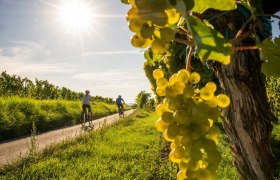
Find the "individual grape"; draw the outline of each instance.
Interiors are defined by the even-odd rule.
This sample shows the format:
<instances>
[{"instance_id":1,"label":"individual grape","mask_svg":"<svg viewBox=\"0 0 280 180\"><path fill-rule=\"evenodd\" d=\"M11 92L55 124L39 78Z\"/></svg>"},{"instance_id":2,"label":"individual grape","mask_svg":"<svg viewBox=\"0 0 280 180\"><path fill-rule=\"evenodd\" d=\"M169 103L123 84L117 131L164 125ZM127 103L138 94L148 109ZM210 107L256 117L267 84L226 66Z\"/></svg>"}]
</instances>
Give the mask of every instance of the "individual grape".
<instances>
[{"instance_id":1,"label":"individual grape","mask_svg":"<svg viewBox=\"0 0 280 180\"><path fill-rule=\"evenodd\" d=\"M160 96L165 96L166 95L165 90L165 88L157 87L156 90L157 95Z\"/></svg>"},{"instance_id":2,"label":"individual grape","mask_svg":"<svg viewBox=\"0 0 280 180\"><path fill-rule=\"evenodd\" d=\"M178 129L179 129L177 125L175 124L169 124L167 128L167 135L169 138L173 138L177 136L178 134Z\"/></svg>"},{"instance_id":3,"label":"individual grape","mask_svg":"<svg viewBox=\"0 0 280 180\"><path fill-rule=\"evenodd\" d=\"M133 32L138 32L140 31L142 27L145 22L145 21L139 18L134 18L130 20L129 21L129 29Z\"/></svg>"},{"instance_id":4,"label":"individual grape","mask_svg":"<svg viewBox=\"0 0 280 180\"><path fill-rule=\"evenodd\" d=\"M165 103L163 104L166 104L169 109L173 111L174 111L180 107L181 103L179 99L175 98L165 98L163 102Z\"/></svg>"},{"instance_id":5,"label":"individual grape","mask_svg":"<svg viewBox=\"0 0 280 180\"><path fill-rule=\"evenodd\" d=\"M179 180L183 180L187 179L187 177L184 172L180 171L177 173L177 179Z\"/></svg>"},{"instance_id":6,"label":"individual grape","mask_svg":"<svg viewBox=\"0 0 280 180\"><path fill-rule=\"evenodd\" d=\"M138 9L134 7L133 7L130 9L129 10L127 14L127 18L126 16L127 20L137 19L140 19L138 12Z\"/></svg>"},{"instance_id":7,"label":"individual grape","mask_svg":"<svg viewBox=\"0 0 280 180\"><path fill-rule=\"evenodd\" d=\"M159 132L163 132L167 129L168 125L166 122L164 122L160 117L156 122L155 124L156 128Z\"/></svg>"},{"instance_id":8,"label":"individual grape","mask_svg":"<svg viewBox=\"0 0 280 180\"><path fill-rule=\"evenodd\" d=\"M164 27L167 23L168 22L168 18L167 14L163 11L153 11L153 12L150 17L149 19L153 22L152 23L160 27Z\"/></svg>"},{"instance_id":9,"label":"individual grape","mask_svg":"<svg viewBox=\"0 0 280 180\"><path fill-rule=\"evenodd\" d=\"M208 137L213 140L217 145L218 143L218 137L220 133L220 129L218 127L214 126L213 126L209 129L208 133Z\"/></svg>"},{"instance_id":10,"label":"individual grape","mask_svg":"<svg viewBox=\"0 0 280 180\"><path fill-rule=\"evenodd\" d=\"M191 122L190 118L188 117L189 115L185 112L187 111L181 110L176 110L174 114L173 115L175 122L179 124L189 125Z\"/></svg>"},{"instance_id":11,"label":"individual grape","mask_svg":"<svg viewBox=\"0 0 280 180\"><path fill-rule=\"evenodd\" d=\"M175 143L176 147L181 146L181 138L183 137L179 136L177 136L175 137L173 142Z\"/></svg>"},{"instance_id":12,"label":"individual grape","mask_svg":"<svg viewBox=\"0 0 280 180\"><path fill-rule=\"evenodd\" d=\"M160 116L166 111L168 111L168 109L166 105L164 104L159 104L156 108L156 113Z\"/></svg>"},{"instance_id":13,"label":"individual grape","mask_svg":"<svg viewBox=\"0 0 280 180\"><path fill-rule=\"evenodd\" d=\"M217 107L218 103L218 101L216 97L214 95L211 99L207 100L206 104L210 107L213 108Z\"/></svg>"},{"instance_id":14,"label":"individual grape","mask_svg":"<svg viewBox=\"0 0 280 180\"><path fill-rule=\"evenodd\" d=\"M203 88L201 88L200 91L200 97L204 100L206 101L212 99L214 96L214 91L212 89L205 87Z\"/></svg>"},{"instance_id":15,"label":"individual grape","mask_svg":"<svg viewBox=\"0 0 280 180\"><path fill-rule=\"evenodd\" d=\"M153 71L153 77L157 80L164 77L164 73L161 69L157 69Z\"/></svg>"},{"instance_id":16,"label":"individual grape","mask_svg":"<svg viewBox=\"0 0 280 180\"><path fill-rule=\"evenodd\" d=\"M169 82L171 86L172 85L176 82L178 81L177 73L175 73L169 78Z\"/></svg>"},{"instance_id":17,"label":"individual grape","mask_svg":"<svg viewBox=\"0 0 280 180\"><path fill-rule=\"evenodd\" d=\"M167 86L166 89L166 97L171 98L176 98L178 94L176 92L173 87L172 89L172 87L173 86Z\"/></svg>"},{"instance_id":18,"label":"individual grape","mask_svg":"<svg viewBox=\"0 0 280 180\"><path fill-rule=\"evenodd\" d=\"M165 49L166 43L160 39L155 39L152 43L152 48L151 48L154 54L158 54L159 55L164 53L165 51Z\"/></svg>"},{"instance_id":19,"label":"individual grape","mask_svg":"<svg viewBox=\"0 0 280 180\"><path fill-rule=\"evenodd\" d=\"M164 11L166 12L166 13L168 17L168 24L175 24L179 21L180 17L180 16L179 12L175 9L169 9Z\"/></svg>"},{"instance_id":20,"label":"individual grape","mask_svg":"<svg viewBox=\"0 0 280 180\"><path fill-rule=\"evenodd\" d=\"M175 147L174 152L174 157L178 159L182 159L185 155L185 151L183 146L177 146L179 147Z\"/></svg>"},{"instance_id":21,"label":"individual grape","mask_svg":"<svg viewBox=\"0 0 280 180\"><path fill-rule=\"evenodd\" d=\"M208 111L208 116L210 119L214 119L215 120L219 117L220 117L221 112L216 108L210 108Z\"/></svg>"},{"instance_id":22,"label":"individual grape","mask_svg":"<svg viewBox=\"0 0 280 180\"><path fill-rule=\"evenodd\" d=\"M176 82L172 85L172 88L174 92L176 95L181 94L183 94L184 89L185 85L184 83L178 81Z\"/></svg>"},{"instance_id":23,"label":"individual grape","mask_svg":"<svg viewBox=\"0 0 280 180\"><path fill-rule=\"evenodd\" d=\"M217 96L218 104L219 107L224 108L228 107L230 103L230 101L229 97L223 94L221 94Z\"/></svg>"},{"instance_id":24,"label":"individual grape","mask_svg":"<svg viewBox=\"0 0 280 180\"><path fill-rule=\"evenodd\" d=\"M205 87L210 89L215 92L217 88L216 84L213 82L208 82L205 86Z\"/></svg>"},{"instance_id":25,"label":"individual grape","mask_svg":"<svg viewBox=\"0 0 280 180\"><path fill-rule=\"evenodd\" d=\"M168 42L174 39L175 35L174 31L170 28L168 27L163 27L165 28L161 28L160 31L160 36L162 40Z\"/></svg>"},{"instance_id":26,"label":"individual grape","mask_svg":"<svg viewBox=\"0 0 280 180\"><path fill-rule=\"evenodd\" d=\"M192 160L193 161L198 162L202 157L202 152L198 149L192 149L190 152L190 156Z\"/></svg>"},{"instance_id":27,"label":"individual grape","mask_svg":"<svg viewBox=\"0 0 280 180\"><path fill-rule=\"evenodd\" d=\"M154 27L149 25L147 22L143 24L140 30L140 33L143 38L150 38L154 33Z\"/></svg>"},{"instance_id":28,"label":"individual grape","mask_svg":"<svg viewBox=\"0 0 280 180\"><path fill-rule=\"evenodd\" d=\"M149 46L152 42L152 40L150 38L146 39L145 39L139 35L138 34L134 34L131 39L131 44L136 47L140 48L144 48Z\"/></svg>"},{"instance_id":29,"label":"individual grape","mask_svg":"<svg viewBox=\"0 0 280 180\"><path fill-rule=\"evenodd\" d=\"M188 135L184 136L183 135L181 141L182 145L187 146L189 146L192 141L191 137Z\"/></svg>"},{"instance_id":30,"label":"individual grape","mask_svg":"<svg viewBox=\"0 0 280 180\"><path fill-rule=\"evenodd\" d=\"M214 151L212 150L216 149L216 145L214 141L213 140L204 138L204 139L201 140L202 144L202 148L206 151L207 154L209 151Z\"/></svg>"},{"instance_id":31,"label":"individual grape","mask_svg":"<svg viewBox=\"0 0 280 180\"><path fill-rule=\"evenodd\" d=\"M178 125L178 129L179 127L178 134L181 136L188 136L188 129L187 131L188 127L187 129L188 126L187 125L179 124Z\"/></svg>"},{"instance_id":32,"label":"individual grape","mask_svg":"<svg viewBox=\"0 0 280 180\"><path fill-rule=\"evenodd\" d=\"M175 163L179 163L181 160L175 157L174 152L174 150L170 152L169 157L170 160Z\"/></svg>"},{"instance_id":33,"label":"individual grape","mask_svg":"<svg viewBox=\"0 0 280 180\"><path fill-rule=\"evenodd\" d=\"M163 113L162 116L162 120L167 123L173 123L174 121L173 114L174 113L170 112L167 111Z\"/></svg>"},{"instance_id":34,"label":"individual grape","mask_svg":"<svg viewBox=\"0 0 280 180\"><path fill-rule=\"evenodd\" d=\"M168 80L164 78L160 78L156 81L156 85L161 88L166 88L168 85Z\"/></svg>"},{"instance_id":35,"label":"individual grape","mask_svg":"<svg viewBox=\"0 0 280 180\"><path fill-rule=\"evenodd\" d=\"M197 84L200 80L200 75L196 72L194 72L190 74L190 82L193 84Z\"/></svg>"},{"instance_id":36,"label":"individual grape","mask_svg":"<svg viewBox=\"0 0 280 180\"><path fill-rule=\"evenodd\" d=\"M207 154L207 156L209 164L210 166L210 164L215 165L215 164L218 165L218 164L221 160L221 156L220 152L215 149L211 150L213 151L208 151Z\"/></svg>"},{"instance_id":37,"label":"individual grape","mask_svg":"<svg viewBox=\"0 0 280 180\"><path fill-rule=\"evenodd\" d=\"M207 109L207 105L206 105L203 103L199 103L195 106L194 106L191 113L192 113L192 117L196 119L200 119L207 118L208 114Z\"/></svg>"},{"instance_id":38,"label":"individual grape","mask_svg":"<svg viewBox=\"0 0 280 180\"><path fill-rule=\"evenodd\" d=\"M208 132L209 136L214 136L218 137L220 133L220 129L216 126L212 126L214 127L210 127L212 128L208 130L210 131Z\"/></svg>"},{"instance_id":39,"label":"individual grape","mask_svg":"<svg viewBox=\"0 0 280 180\"><path fill-rule=\"evenodd\" d=\"M191 98L193 95L194 94L194 90L192 86L190 85L186 85L183 92L183 96L187 98Z\"/></svg>"},{"instance_id":40,"label":"individual grape","mask_svg":"<svg viewBox=\"0 0 280 180\"><path fill-rule=\"evenodd\" d=\"M168 142L173 142L173 140L172 139L168 137L167 132L166 130L163 134L163 138Z\"/></svg>"},{"instance_id":41,"label":"individual grape","mask_svg":"<svg viewBox=\"0 0 280 180\"><path fill-rule=\"evenodd\" d=\"M177 75L177 79L182 82L185 83L187 83L189 78L189 72L187 70L183 69L179 71Z\"/></svg>"},{"instance_id":42,"label":"individual grape","mask_svg":"<svg viewBox=\"0 0 280 180\"><path fill-rule=\"evenodd\" d=\"M188 167L188 166L187 162L183 161L182 160L179 164L179 167L180 171L185 173Z\"/></svg>"},{"instance_id":43,"label":"individual grape","mask_svg":"<svg viewBox=\"0 0 280 180\"><path fill-rule=\"evenodd\" d=\"M197 175L195 175L195 170L196 172L199 168L199 164L196 160L195 162L191 157L191 159L188 163L188 168L186 173L187 177L192 178L193 178Z\"/></svg>"}]
</instances>

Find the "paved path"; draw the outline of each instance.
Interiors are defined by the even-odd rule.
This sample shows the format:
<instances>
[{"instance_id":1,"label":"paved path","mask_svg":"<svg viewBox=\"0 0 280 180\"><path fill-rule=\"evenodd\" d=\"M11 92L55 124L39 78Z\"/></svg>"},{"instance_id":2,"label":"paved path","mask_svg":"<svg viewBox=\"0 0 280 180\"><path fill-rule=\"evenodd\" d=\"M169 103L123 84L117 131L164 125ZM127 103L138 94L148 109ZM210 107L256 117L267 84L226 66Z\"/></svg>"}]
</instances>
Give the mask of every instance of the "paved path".
<instances>
[{"instance_id":1,"label":"paved path","mask_svg":"<svg viewBox=\"0 0 280 180\"><path fill-rule=\"evenodd\" d=\"M9 164L10 163L18 159L18 158L26 156L28 153L29 148L31 143L31 137L26 137L28 138L24 138L13 141L7 142L0 142L0 166ZM48 132L36 136L36 141L38 149L42 149L50 145L66 140L72 139L84 133L80 125L70 127L61 129ZM104 125L109 125L114 122L118 120L119 120L119 118L118 114L108 116L93 121L94 127L94 129L98 129L100 127ZM134 110L130 110L125 112L125 116L132 114Z\"/></svg>"}]
</instances>

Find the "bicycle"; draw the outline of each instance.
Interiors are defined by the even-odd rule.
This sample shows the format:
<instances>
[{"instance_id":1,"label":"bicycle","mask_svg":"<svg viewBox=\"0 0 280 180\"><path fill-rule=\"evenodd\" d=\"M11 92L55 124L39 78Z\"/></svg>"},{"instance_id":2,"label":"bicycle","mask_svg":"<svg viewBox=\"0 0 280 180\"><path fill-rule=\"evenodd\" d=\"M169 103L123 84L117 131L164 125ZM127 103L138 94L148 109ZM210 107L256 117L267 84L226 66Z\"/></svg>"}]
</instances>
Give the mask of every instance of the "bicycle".
<instances>
[{"instance_id":1,"label":"bicycle","mask_svg":"<svg viewBox=\"0 0 280 180\"><path fill-rule=\"evenodd\" d=\"M81 125L82 123L82 128L83 130L87 130L89 128L93 129L94 127L93 123L92 122L92 112L87 110L83 111L82 111L80 119ZM86 126L86 122L88 122L88 126Z\"/></svg>"},{"instance_id":2,"label":"bicycle","mask_svg":"<svg viewBox=\"0 0 280 180\"><path fill-rule=\"evenodd\" d=\"M119 117L124 117L124 109L123 108L120 108L118 109Z\"/></svg>"}]
</instances>

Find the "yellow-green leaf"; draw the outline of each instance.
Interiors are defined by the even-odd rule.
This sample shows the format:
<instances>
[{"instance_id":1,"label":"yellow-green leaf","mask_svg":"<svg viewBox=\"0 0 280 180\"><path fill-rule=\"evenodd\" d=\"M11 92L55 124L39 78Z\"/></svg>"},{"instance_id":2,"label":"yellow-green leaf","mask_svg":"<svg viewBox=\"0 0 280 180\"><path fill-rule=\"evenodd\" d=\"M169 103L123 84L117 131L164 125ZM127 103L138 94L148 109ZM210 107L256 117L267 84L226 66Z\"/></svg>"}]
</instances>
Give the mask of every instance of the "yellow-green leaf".
<instances>
[{"instance_id":1,"label":"yellow-green leaf","mask_svg":"<svg viewBox=\"0 0 280 180\"><path fill-rule=\"evenodd\" d=\"M237 7L234 0L197 0L193 1L195 2L194 6L192 10L193 11L198 13L202 13L206 10L210 8L211 8L223 11L236 9Z\"/></svg>"},{"instance_id":2,"label":"yellow-green leaf","mask_svg":"<svg viewBox=\"0 0 280 180\"><path fill-rule=\"evenodd\" d=\"M231 44L228 40L224 38L222 34L211 28L204 23L199 19L198 18L193 16L188 16L190 17L187 17L188 24L190 28L195 42L197 47L197 52L199 56L202 61L211 60L215 60L226 64L230 62L230 55L233 51L232 45Z\"/></svg>"},{"instance_id":3,"label":"yellow-green leaf","mask_svg":"<svg viewBox=\"0 0 280 180\"><path fill-rule=\"evenodd\" d=\"M276 76L280 77L280 58L279 60L280 54L280 50L279 52L280 44L280 37L276 38L272 41L268 39L264 40L261 44L258 44L259 49L260 48L262 59L266 61L266 62L262 64L262 72L267 76Z\"/></svg>"}]
</instances>

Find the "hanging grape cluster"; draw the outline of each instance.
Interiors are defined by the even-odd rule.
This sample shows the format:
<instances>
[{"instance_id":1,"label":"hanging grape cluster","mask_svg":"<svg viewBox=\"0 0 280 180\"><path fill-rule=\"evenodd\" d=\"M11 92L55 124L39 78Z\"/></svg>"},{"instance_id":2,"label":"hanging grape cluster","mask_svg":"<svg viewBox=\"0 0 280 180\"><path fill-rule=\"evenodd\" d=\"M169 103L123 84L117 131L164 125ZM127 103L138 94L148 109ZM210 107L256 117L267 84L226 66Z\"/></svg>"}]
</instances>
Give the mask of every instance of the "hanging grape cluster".
<instances>
[{"instance_id":1,"label":"hanging grape cluster","mask_svg":"<svg viewBox=\"0 0 280 180\"><path fill-rule=\"evenodd\" d=\"M162 54L165 52L166 46L174 37L174 32L172 28L178 22L180 18L180 14L165 0L129 0L129 2L132 6L130 10L128 11L127 15L127 19L129 23L129 29L136 34L132 35L131 41L132 45L136 47L143 48L150 46L154 54Z\"/></svg>"},{"instance_id":2,"label":"hanging grape cluster","mask_svg":"<svg viewBox=\"0 0 280 180\"><path fill-rule=\"evenodd\" d=\"M158 69L153 71L153 76L156 80L157 87L156 91L159 96L163 96L165 97L162 103L157 106L156 111L160 117L156 122L156 127L158 131L162 132L165 140L171 142L169 158L173 162L179 163L179 168L180 170L177 175L177 179L213 179L215 176L215 172L221 159L221 154L217 151L216 146L218 142L219 128L213 125L213 120L217 119L220 115L219 108L226 108L230 103L230 99L224 94L215 95L216 88L216 84L212 82L208 82L205 86L200 89L195 89L195 85L200 81L200 75L195 72L189 73L187 70L183 69L177 73L173 74L169 80L166 79L162 70Z\"/></svg>"}]
</instances>

